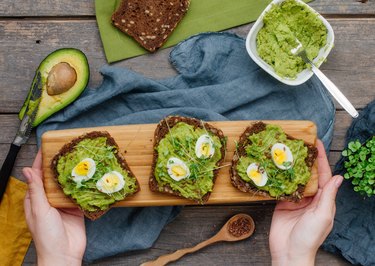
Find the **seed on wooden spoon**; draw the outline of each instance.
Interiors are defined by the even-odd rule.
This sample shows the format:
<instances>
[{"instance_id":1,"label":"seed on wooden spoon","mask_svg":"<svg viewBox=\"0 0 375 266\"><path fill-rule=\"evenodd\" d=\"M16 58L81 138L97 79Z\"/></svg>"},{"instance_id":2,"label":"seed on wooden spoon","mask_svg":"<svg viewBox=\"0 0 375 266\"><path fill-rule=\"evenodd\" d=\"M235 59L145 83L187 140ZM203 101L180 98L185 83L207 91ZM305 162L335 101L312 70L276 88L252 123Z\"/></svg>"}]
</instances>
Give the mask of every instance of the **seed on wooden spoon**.
<instances>
[{"instance_id":1,"label":"seed on wooden spoon","mask_svg":"<svg viewBox=\"0 0 375 266\"><path fill-rule=\"evenodd\" d=\"M244 214L244 215L239 214L239 216L235 218L238 218L236 219L230 220L227 226L228 226L228 230L230 234L237 238L246 238L252 234L255 228L254 222L250 216Z\"/></svg>"},{"instance_id":2,"label":"seed on wooden spoon","mask_svg":"<svg viewBox=\"0 0 375 266\"><path fill-rule=\"evenodd\" d=\"M165 265L170 262L177 260L186 254L195 252L202 248L217 242L224 241L238 241L243 240L249 237L253 234L255 228L255 224L251 216L244 214L237 214L229 219L220 230L216 235L207 240L202 242L191 248L187 248L178 250L174 253L161 256L155 260L143 263L141 266L156 266Z\"/></svg>"}]
</instances>

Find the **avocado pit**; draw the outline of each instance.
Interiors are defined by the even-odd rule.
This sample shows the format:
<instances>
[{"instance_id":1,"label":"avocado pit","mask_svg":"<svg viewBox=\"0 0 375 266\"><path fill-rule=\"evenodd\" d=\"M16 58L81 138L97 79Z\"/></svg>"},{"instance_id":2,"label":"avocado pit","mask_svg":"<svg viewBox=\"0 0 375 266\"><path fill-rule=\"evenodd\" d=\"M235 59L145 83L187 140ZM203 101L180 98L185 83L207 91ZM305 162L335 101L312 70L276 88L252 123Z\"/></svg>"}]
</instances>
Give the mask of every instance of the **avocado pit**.
<instances>
[{"instance_id":1,"label":"avocado pit","mask_svg":"<svg viewBox=\"0 0 375 266\"><path fill-rule=\"evenodd\" d=\"M69 64L65 62L61 62L52 67L52 68L48 75L47 80L47 92L49 96L57 95L61 94L67 91L71 88L73 87L76 82L77 78L77 74L74 68L69 65Z\"/></svg>"}]
</instances>

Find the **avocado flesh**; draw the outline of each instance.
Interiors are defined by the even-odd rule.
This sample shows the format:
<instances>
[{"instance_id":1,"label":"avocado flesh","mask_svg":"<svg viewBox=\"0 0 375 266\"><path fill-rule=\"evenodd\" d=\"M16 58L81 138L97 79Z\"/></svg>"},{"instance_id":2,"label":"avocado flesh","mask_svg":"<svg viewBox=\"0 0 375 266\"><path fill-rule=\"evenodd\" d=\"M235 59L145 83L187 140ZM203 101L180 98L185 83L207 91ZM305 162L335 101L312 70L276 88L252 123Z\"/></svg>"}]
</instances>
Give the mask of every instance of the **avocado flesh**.
<instances>
[{"instance_id":1,"label":"avocado flesh","mask_svg":"<svg viewBox=\"0 0 375 266\"><path fill-rule=\"evenodd\" d=\"M36 101L30 100L31 96L31 89L19 113L19 117L21 120L24 116L29 105L28 113L31 114L37 105L36 102L40 100L39 108L37 112L36 117L33 123L34 128L50 116L73 102L82 92L85 89L89 79L89 67L87 59L84 53L77 49L71 48L64 48L55 51L48 55L40 64L36 72L36 73L41 72L42 92L41 98ZM71 88L64 92L54 95L49 95L47 91L47 84L48 76L53 67L60 63L66 63L76 72L76 80ZM35 74L31 88L36 81L36 75Z\"/></svg>"}]
</instances>

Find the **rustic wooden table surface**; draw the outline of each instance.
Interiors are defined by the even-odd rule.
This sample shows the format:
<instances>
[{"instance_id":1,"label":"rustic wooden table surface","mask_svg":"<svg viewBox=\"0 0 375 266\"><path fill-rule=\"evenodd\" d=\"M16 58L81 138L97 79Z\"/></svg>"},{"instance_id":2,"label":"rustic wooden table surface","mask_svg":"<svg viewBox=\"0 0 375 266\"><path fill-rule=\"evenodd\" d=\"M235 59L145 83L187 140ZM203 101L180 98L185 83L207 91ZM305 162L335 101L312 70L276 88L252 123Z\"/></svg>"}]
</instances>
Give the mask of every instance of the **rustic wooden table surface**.
<instances>
[{"instance_id":1,"label":"rustic wooden table surface","mask_svg":"<svg viewBox=\"0 0 375 266\"><path fill-rule=\"evenodd\" d=\"M4 160L7 152L19 125L17 115L28 90L36 68L41 60L54 49L65 47L75 47L84 51L88 57L91 73L89 87L99 86L101 79L99 68L106 63L95 17L93 0L72 1L28 0L21 1L1 0L0 5L0 123L1 127L0 142L0 163ZM270 256L268 246L268 234L274 205L269 203L237 206L220 206L186 207L178 217L163 230L158 240L151 249L124 254L98 261L96 265L113 265L122 264L135 265L180 248L189 247L213 235L230 216L243 211L253 216L256 223L256 231L253 237L245 241L236 243L222 243L206 248L196 254L185 256L174 265L270 265ZM315 0L311 5L328 19L335 31L335 46L322 69L344 93L359 110L375 98L375 3L371 0ZM153 55L147 55L119 62L113 65L129 68L152 78L163 78L176 74L168 61L169 49L159 51ZM337 105L334 139L329 156L331 166L335 164L343 147L345 133L352 119ZM35 134L33 134L26 145L22 147L12 174L23 180L21 169L26 166L30 166L37 151ZM347 265L346 261L341 258L319 250L316 263L320 265ZM36 251L32 243L24 261L25 265L36 264ZM245 37L252 24L228 30Z\"/></svg>"}]
</instances>

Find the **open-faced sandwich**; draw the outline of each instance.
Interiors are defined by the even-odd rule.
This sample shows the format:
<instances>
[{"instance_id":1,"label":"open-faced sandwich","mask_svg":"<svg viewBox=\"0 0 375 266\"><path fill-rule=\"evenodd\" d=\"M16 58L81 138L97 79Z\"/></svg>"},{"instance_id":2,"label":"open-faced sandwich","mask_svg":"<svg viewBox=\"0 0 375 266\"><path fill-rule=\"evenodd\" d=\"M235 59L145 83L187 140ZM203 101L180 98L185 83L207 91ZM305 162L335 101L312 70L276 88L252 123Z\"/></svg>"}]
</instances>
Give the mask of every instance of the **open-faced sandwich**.
<instances>
[{"instance_id":1,"label":"open-faced sandwich","mask_svg":"<svg viewBox=\"0 0 375 266\"><path fill-rule=\"evenodd\" d=\"M152 169L149 185L151 190L171 194L192 200L202 204L207 201L213 189L218 170L224 159L226 147L226 140L222 131L209 124L197 119L177 116L172 116L164 119L159 123L155 131L154 138L154 153Z\"/></svg>"},{"instance_id":2,"label":"open-faced sandwich","mask_svg":"<svg viewBox=\"0 0 375 266\"><path fill-rule=\"evenodd\" d=\"M74 139L69 143L65 144L58 153L52 158L51 167L55 178L61 187L65 195L71 198L83 211L85 216L93 220L98 218L108 210L112 204L125 198L139 191L139 184L124 159L119 152L119 147L108 132L93 131Z\"/></svg>"},{"instance_id":3,"label":"open-faced sandwich","mask_svg":"<svg viewBox=\"0 0 375 266\"><path fill-rule=\"evenodd\" d=\"M299 201L303 196L304 189L311 176L311 169L317 156L317 150L313 145L306 143L302 140L295 139L284 132L279 126L257 122L247 128L240 137L232 162L231 170L230 171L232 184L241 191L261 195L274 197L276 199L283 199L291 201Z\"/></svg>"}]
</instances>

